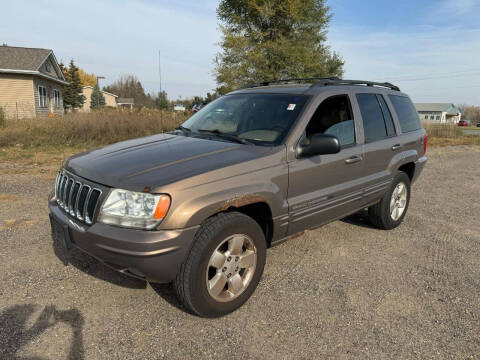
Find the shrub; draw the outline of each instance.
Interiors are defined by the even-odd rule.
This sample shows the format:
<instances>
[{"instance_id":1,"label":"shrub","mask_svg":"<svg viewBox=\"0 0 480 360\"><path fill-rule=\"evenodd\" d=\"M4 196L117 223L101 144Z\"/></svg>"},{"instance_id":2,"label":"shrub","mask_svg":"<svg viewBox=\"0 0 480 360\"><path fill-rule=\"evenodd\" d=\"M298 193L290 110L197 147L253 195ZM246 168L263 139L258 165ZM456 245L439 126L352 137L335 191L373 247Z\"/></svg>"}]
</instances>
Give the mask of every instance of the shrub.
<instances>
[{"instance_id":1,"label":"shrub","mask_svg":"<svg viewBox=\"0 0 480 360\"><path fill-rule=\"evenodd\" d=\"M0 107L0 128L2 128L6 127L6 116L5 112L1 106Z\"/></svg>"},{"instance_id":2,"label":"shrub","mask_svg":"<svg viewBox=\"0 0 480 360\"><path fill-rule=\"evenodd\" d=\"M62 117L30 119L12 122L10 126L0 130L0 147L13 146L19 143L25 147L33 147L49 145L56 146L68 146L89 147L109 144L127 139L151 135L172 130L186 118L167 112L153 111L135 112L125 111L99 110L88 113L69 113Z\"/></svg>"}]
</instances>

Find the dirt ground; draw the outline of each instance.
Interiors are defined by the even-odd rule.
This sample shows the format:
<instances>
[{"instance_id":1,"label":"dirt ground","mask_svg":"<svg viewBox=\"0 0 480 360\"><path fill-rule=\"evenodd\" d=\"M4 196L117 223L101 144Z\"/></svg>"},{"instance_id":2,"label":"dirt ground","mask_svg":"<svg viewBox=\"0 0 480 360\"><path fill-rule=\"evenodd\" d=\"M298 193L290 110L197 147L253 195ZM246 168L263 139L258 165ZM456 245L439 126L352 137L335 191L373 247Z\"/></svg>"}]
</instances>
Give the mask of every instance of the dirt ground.
<instances>
[{"instance_id":1,"label":"dirt ground","mask_svg":"<svg viewBox=\"0 0 480 360\"><path fill-rule=\"evenodd\" d=\"M46 202L59 162L54 160L51 165L2 161L0 167L0 358L43 359L189 359L218 358L241 359L374 359L426 358L431 359L480 359L480 147L458 146L429 150L429 161L423 175L413 188L413 198L404 224L392 232L373 229L362 215L356 215L309 232L269 250L264 276L254 296L240 309L225 318L210 320L190 315L181 309L168 285L154 286L118 274L83 254L75 252L72 265L65 267L55 254L51 240Z\"/></svg>"}]
</instances>

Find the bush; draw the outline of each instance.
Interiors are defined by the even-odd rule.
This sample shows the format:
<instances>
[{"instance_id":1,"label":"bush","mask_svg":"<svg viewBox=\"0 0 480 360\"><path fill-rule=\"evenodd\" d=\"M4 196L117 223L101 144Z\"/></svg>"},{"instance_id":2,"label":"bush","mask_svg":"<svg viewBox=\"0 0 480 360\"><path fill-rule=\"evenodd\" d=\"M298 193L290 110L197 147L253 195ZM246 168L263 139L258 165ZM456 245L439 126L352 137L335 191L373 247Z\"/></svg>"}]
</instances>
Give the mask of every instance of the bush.
<instances>
[{"instance_id":1,"label":"bush","mask_svg":"<svg viewBox=\"0 0 480 360\"><path fill-rule=\"evenodd\" d=\"M132 138L151 135L171 130L184 121L185 117L167 112L162 113L157 110L135 112L125 111L99 110L88 113L69 113L62 117L30 119L12 122L8 127L0 130L0 147L14 146L19 143L25 147L35 147L48 145L55 146L67 146L88 147L105 145Z\"/></svg>"},{"instance_id":2,"label":"bush","mask_svg":"<svg viewBox=\"0 0 480 360\"><path fill-rule=\"evenodd\" d=\"M6 127L6 116L5 112L1 106L0 107L0 128L2 128Z\"/></svg>"}]
</instances>

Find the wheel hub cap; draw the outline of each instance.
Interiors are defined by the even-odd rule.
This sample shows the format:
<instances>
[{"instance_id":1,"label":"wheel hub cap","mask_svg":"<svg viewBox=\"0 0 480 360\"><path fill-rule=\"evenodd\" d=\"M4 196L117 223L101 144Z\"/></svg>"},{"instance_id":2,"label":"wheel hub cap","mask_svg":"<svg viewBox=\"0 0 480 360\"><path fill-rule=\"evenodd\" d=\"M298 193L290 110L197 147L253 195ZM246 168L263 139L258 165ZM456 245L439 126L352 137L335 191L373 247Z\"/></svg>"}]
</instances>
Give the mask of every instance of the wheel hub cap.
<instances>
[{"instance_id":1,"label":"wheel hub cap","mask_svg":"<svg viewBox=\"0 0 480 360\"><path fill-rule=\"evenodd\" d=\"M395 221L399 220L403 213L404 213L407 201L407 187L403 182L399 182L395 188L392 194L390 204L390 212L391 218Z\"/></svg>"},{"instance_id":2,"label":"wheel hub cap","mask_svg":"<svg viewBox=\"0 0 480 360\"><path fill-rule=\"evenodd\" d=\"M237 234L226 238L215 250L211 256L207 267L206 276L206 284L208 292L212 298L218 301L225 302L233 300L241 294L248 286L255 272L257 260L257 252L252 240L246 235Z\"/></svg>"}]
</instances>

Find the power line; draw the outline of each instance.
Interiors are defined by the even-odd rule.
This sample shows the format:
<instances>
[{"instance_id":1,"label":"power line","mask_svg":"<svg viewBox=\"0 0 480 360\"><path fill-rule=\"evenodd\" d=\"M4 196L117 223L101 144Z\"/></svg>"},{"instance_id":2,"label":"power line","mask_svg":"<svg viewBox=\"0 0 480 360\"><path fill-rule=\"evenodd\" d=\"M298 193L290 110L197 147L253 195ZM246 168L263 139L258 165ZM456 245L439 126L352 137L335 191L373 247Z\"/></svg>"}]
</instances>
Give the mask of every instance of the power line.
<instances>
[{"instance_id":1,"label":"power line","mask_svg":"<svg viewBox=\"0 0 480 360\"><path fill-rule=\"evenodd\" d=\"M405 77L393 78L389 78L391 81L404 80L416 79L418 76L425 77L432 77L450 75L461 75L465 74L465 75L473 73L478 73L478 67L477 69L473 69L467 70L448 72L436 73L413 75Z\"/></svg>"},{"instance_id":2,"label":"power line","mask_svg":"<svg viewBox=\"0 0 480 360\"><path fill-rule=\"evenodd\" d=\"M466 74L460 75L438 76L427 77L423 78L407 79L402 79L404 80L398 79L393 79L389 81L392 81L399 82L418 81L428 80L441 79L445 79L458 77L467 76L476 76L480 75L480 71L475 73Z\"/></svg>"}]
</instances>

